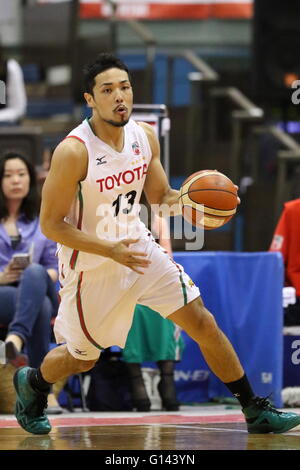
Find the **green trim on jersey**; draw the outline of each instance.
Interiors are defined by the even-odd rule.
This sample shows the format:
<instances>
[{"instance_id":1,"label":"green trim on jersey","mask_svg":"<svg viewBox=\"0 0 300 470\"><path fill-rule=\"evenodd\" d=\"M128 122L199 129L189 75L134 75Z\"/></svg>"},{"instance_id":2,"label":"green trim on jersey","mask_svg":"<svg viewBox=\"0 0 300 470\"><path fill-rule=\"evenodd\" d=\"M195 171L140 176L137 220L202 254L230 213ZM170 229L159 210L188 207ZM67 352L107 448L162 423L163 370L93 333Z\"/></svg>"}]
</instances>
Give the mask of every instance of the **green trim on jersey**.
<instances>
[{"instance_id":1,"label":"green trim on jersey","mask_svg":"<svg viewBox=\"0 0 300 470\"><path fill-rule=\"evenodd\" d=\"M87 122L93 134L94 136L95 134L91 125L90 122L89 118L85 117L87 118L85 119Z\"/></svg>"},{"instance_id":2,"label":"green trim on jersey","mask_svg":"<svg viewBox=\"0 0 300 470\"><path fill-rule=\"evenodd\" d=\"M80 231L82 226L83 210L83 200L82 191L81 182L79 182L79 188L77 196L79 201L79 215L77 225L77 227ZM70 260L70 266L74 271L78 257L79 251L77 250L73 250Z\"/></svg>"},{"instance_id":3,"label":"green trim on jersey","mask_svg":"<svg viewBox=\"0 0 300 470\"><path fill-rule=\"evenodd\" d=\"M187 293L186 286L183 279L182 274L181 272L180 274L180 280L183 294L184 300L184 305L188 304L187 303Z\"/></svg>"}]
</instances>

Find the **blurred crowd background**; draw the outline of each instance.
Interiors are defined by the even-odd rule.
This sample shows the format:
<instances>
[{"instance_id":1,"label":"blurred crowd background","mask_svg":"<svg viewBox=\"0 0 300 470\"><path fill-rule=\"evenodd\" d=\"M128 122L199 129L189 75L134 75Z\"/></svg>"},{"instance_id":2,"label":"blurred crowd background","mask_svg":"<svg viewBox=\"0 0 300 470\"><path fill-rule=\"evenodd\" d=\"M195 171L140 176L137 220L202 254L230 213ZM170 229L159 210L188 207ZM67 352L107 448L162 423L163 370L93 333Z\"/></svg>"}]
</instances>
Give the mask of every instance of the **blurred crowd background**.
<instances>
[{"instance_id":1,"label":"blurred crowd background","mask_svg":"<svg viewBox=\"0 0 300 470\"><path fill-rule=\"evenodd\" d=\"M64 1L0 0L0 44L4 59L15 59L20 65L23 73L27 98L27 106L23 116L15 122L4 122L0 128L0 144L2 148L21 146L33 160L38 169L41 183L44 179L54 147L87 113L81 90L81 71L83 65L101 51L113 51L127 63L132 71L136 104L165 104L171 125L169 134L170 180L176 189L188 175L197 170L211 168L224 172L239 184L242 201L238 215L232 222L206 236L204 250L267 251L284 201L299 197L300 178L299 109L297 102L297 81L300 76L300 3L294 0L282 1L245 0L233 2L217 1L150 1L76 0ZM174 240L174 250L183 249L184 240Z\"/></svg>"}]
</instances>

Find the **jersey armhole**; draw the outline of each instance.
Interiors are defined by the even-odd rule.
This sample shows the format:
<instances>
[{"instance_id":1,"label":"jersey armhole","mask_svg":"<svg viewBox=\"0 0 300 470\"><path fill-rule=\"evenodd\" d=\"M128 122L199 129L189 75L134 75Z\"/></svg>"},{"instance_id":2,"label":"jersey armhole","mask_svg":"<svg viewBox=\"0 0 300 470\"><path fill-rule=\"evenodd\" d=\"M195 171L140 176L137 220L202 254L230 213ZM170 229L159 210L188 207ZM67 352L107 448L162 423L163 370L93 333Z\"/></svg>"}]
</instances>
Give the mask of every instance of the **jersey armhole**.
<instances>
[{"instance_id":1,"label":"jersey armhole","mask_svg":"<svg viewBox=\"0 0 300 470\"><path fill-rule=\"evenodd\" d=\"M147 150L149 154L149 163L151 162L152 158L152 149L149 141L148 136L144 127L138 123L142 122L144 121L135 121L135 122L138 127L140 133L141 131L144 137L145 143L147 147Z\"/></svg>"},{"instance_id":2,"label":"jersey armhole","mask_svg":"<svg viewBox=\"0 0 300 470\"><path fill-rule=\"evenodd\" d=\"M85 145L84 139L83 141L80 137L74 135L70 135L66 137L65 137L64 141L65 140L69 138L73 138L76 139Z\"/></svg>"},{"instance_id":3,"label":"jersey armhole","mask_svg":"<svg viewBox=\"0 0 300 470\"><path fill-rule=\"evenodd\" d=\"M88 150L86 146L85 141L83 140L79 137L75 135L69 135L67 136L62 140L65 140L71 138L77 139L79 141L84 144L85 147L88 153ZM89 156L88 158L87 166L87 170L86 177L82 180L80 180L80 183L84 182L86 179L88 174L89 168Z\"/></svg>"}]
</instances>

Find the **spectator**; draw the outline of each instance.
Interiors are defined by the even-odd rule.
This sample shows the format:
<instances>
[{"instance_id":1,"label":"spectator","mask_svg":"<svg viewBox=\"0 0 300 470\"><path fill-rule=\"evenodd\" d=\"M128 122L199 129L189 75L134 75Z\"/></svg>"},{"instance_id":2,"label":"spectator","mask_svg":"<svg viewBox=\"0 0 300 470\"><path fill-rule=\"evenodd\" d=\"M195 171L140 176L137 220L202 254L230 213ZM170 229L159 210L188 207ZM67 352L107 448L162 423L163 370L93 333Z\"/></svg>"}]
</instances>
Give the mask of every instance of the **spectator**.
<instances>
[{"instance_id":1,"label":"spectator","mask_svg":"<svg viewBox=\"0 0 300 470\"><path fill-rule=\"evenodd\" d=\"M6 354L8 361L16 367L24 365L27 357L20 353L25 345L31 366L38 367L49 350L51 331L51 317L56 314L58 304L55 284L57 277L56 244L45 237L40 231L38 214L39 208L39 200L34 169L31 163L20 154L10 153L0 159L0 324L8 326L8 333L6 339ZM29 253L33 247L32 260L27 267L14 260L13 255ZM58 406L52 395L50 402L50 412L52 405Z\"/></svg>"},{"instance_id":2,"label":"spectator","mask_svg":"<svg viewBox=\"0 0 300 470\"><path fill-rule=\"evenodd\" d=\"M283 257L285 268L285 285L288 286L294 287L296 291L296 303L287 305L285 309L284 324L287 326L300 325L300 198L284 203L284 207L274 233L270 249L270 251L277 252L281 252Z\"/></svg>"},{"instance_id":3,"label":"spectator","mask_svg":"<svg viewBox=\"0 0 300 470\"><path fill-rule=\"evenodd\" d=\"M3 50L0 45L0 79L5 85L5 93L6 103L2 103L0 99L0 125L7 125L18 124L26 112L27 100L24 79L22 70L18 62L14 59L5 60ZM0 89L0 96L2 95Z\"/></svg>"}]
</instances>

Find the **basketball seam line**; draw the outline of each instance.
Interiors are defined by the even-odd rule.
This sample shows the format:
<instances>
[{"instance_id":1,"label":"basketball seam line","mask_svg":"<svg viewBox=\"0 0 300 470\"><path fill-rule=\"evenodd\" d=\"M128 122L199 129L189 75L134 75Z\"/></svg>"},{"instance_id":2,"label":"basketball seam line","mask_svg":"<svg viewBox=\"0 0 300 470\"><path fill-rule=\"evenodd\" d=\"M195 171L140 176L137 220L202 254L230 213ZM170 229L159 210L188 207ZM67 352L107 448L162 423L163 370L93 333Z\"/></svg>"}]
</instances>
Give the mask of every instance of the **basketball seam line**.
<instances>
[{"instance_id":1,"label":"basketball seam line","mask_svg":"<svg viewBox=\"0 0 300 470\"><path fill-rule=\"evenodd\" d=\"M213 218L224 218L231 217L236 214L226 215L205 213L204 211L204 217ZM195 209L194 207L193 209L197 211L196 207ZM189 206L184 206L187 207L191 207ZM211 209L213 209L212 207ZM198 212L200 212L199 210Z\"/></svg>"},{"instance_id":2,"label":"basketball seam line","mask_svg":"<svg viewBox=\"0 0 300 470\"><path fill-rule=\"evenodd\" d=\"M221 189L214 188L208 189L210 188L203 188L205 189L200 189L190 190L187 192L182 194L181 196L194 192L207 191L216 191L225 192L234 195L236 198L237 196L237 194L230 191Z\"/></svg>"},{"instance_id":3,"label":"basketball seam line","mask_svg":"<svg viewBox=\"0 0 300 470\"><path fill-rule=\"evenodd\" d=\"M236 207L228 209L221 209L213 207L207 205L202 203L198 203L195 201L191 199L191 201L195 204L202 205L208 209L219 211L223 211L225 212L232 211L236 209L238 208ZM220 216L220 217L224 217L226 215L214 215L215 217ZM190 206L183 204L183 207L190 207ZM188 195L188 193L183 194L186 195ZM210 214L211 216L214 214ZM193 209L197 210L196 208Z\"/></svg>"}]
</instances>

